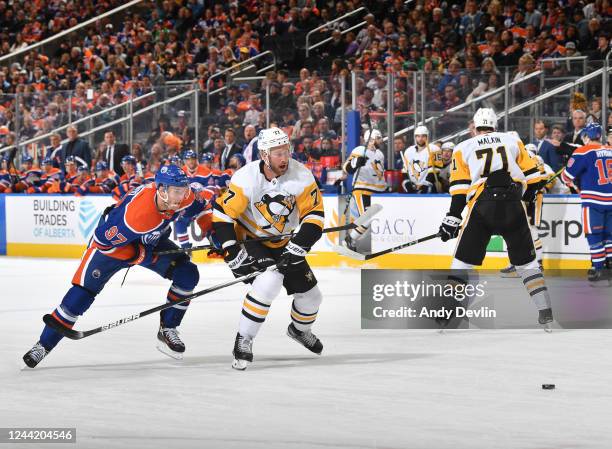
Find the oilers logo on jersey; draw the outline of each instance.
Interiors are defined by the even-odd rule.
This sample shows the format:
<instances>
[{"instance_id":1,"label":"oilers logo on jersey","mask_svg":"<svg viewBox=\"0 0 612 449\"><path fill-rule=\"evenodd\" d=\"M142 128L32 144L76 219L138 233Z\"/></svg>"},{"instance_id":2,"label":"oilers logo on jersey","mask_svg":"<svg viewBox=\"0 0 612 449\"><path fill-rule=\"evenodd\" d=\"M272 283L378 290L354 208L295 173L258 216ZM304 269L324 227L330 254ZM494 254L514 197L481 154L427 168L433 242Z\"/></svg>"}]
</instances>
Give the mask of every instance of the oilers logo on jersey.
<instances>
[{"instance_id":1,"label":"oilers logo on jersey","mask_svg":"<svg viewBox=\"0 0 612 449\"><path fill-rule=\"evenodd\" d=\"M269 225L261 227L263 229L268 229L273 227L282 234L289 217L295 208L296 202L295 196L284 192L275 192L271 194L266 192L262 197L260 201L255 202L254 206L269 223Z\"/></svg>"}]
</instances>

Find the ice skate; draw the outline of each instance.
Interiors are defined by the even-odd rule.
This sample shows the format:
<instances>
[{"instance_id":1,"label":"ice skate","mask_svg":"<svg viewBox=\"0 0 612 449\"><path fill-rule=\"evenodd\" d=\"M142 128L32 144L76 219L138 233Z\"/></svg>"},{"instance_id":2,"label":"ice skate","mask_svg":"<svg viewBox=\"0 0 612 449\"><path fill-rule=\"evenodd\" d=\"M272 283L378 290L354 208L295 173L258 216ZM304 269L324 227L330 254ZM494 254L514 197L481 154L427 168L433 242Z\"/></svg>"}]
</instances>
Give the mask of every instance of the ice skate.
<instances>
[{"instance_id":1,"label":"ice skate","mask_svg":"<svg viewBox=\"0 0 612 449\"><path fill-rule=\"evenodd\" d=\"M252 346L252 340L242 336L237 332L233 351L234 359L232 363L232 368L243 371L247 368L249 364L253 361Z\"/></svg>"},{"instance_id":2,"label":"ice skate","mask_svg":"<svg viewBox=\"0 0 612 449\"><path fill-rule=\"evenodd\" d=\"M539 316L538 320L539 324L543 326L544 330L547 332L552 332L552 323L554 319L553 318L552 309L550 308L546 308L548 309L539 310Z\"/></svg>"},{"instance_id":3,"label":"ice skate","mask_svg":"<svg viewBox=\"0 0 612 449\"><path fill-rule=\"evenodd\" d=\"M40 342L37 342L23 357L25 364L30 368L34 368L47 356L50 351L44 348Z\"/></svg>"},{"instance_id":4,"label":"ice skate","mask_svg":"<svg viewBox=\"0 0 612 449\"><path fill-rule=\"evenodd\" d=\"M310 330L306 331L300 331L291 323L288 327L287 331L287 335L299 343L312 352L319 355L322 353L323 347L321 342Z\"/></svg>"},{"instance_id":5,"label":"ice skate","mask_svg":"<svg viewBox=\"0 0 612 449\"><path fill-rule=\"evenodd\" d=\"M165 328L161 326L157 335L158 340L157 349L166 355L177 360L182 360L185 350L185 346L179 336L179 334L176 328Z\"/></svg>"}]
</instances>

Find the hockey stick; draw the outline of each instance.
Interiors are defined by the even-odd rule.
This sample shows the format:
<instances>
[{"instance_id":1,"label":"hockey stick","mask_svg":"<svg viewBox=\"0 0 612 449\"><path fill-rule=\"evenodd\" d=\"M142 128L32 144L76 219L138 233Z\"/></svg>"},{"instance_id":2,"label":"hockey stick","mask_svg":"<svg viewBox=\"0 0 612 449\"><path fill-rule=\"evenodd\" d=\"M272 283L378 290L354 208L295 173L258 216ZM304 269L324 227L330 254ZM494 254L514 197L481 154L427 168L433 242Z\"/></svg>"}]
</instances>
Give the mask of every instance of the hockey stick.
<instances>
[{"instance_id":1,"label":"hockey stick","mask_svg":"<svg viewBox=\"0 0 612 449\"><path fill-rule=\"evenodd\" d=\"M377 207L371 207L360 217L352 223L336 227L324 228L322 232L325 233L329 233L353 229L358 227L369 220L373 218L373 216L382 210L382 206L378 205L374 205ZM289 238L294 236L296 232L260 237L235 242L238 244L244 244L261 241L270 241L281 240L285 238ZM185 249L177 249L157 252L155 254L159 256L163 255L189 253L191 252L216 248L214 245L203 245Z\"/></svg>"},{"instance_id":2,"label":"hockey stick","mask_svg":"<svg viewBox=\"0 0 612 449\"><path fill-rule=\"evenodd\" d=\"M172 302L160 305L142 312L131 315L118 320L93 329L85 331L79 331L68 328L64 326L49 314L44 315L43 320L45 324L64 336L73 340L79 340L90 336L119 326L126 323L131 322L143 317L172 307L194 299L201 296L217 291L228 286L252 279L266 271L255 272L196 292L189 296L177 302Z\"/></svg>"},{"instance_id":3,"label":"hockey stick","mask_svg":"<svg viewBox=\"0 0 612 449\"><path fill-rule=\"evenodd\" d=\"M439 237L440 233L437 233L412 241L405 243L401 245L390 248L377 252L369 254L363 254L355 252L344 246L340 245L334 245L334 250L340 254L357 260L369 260L379 256L393 252L408 247L433 239Z\"/></svg>"},{"instance_id":4,"label":"hockey stick","mask_svg":"<svg viewBox=\"0 0 612 449\"><path fill-rule=\"evenodd\" d=\"M549 178L544 186L545 187L549 185L550 184L561 175L565 168L566 167L562 167L559 171L556 172L553 176Z\"/></svg>"}]
</instances>

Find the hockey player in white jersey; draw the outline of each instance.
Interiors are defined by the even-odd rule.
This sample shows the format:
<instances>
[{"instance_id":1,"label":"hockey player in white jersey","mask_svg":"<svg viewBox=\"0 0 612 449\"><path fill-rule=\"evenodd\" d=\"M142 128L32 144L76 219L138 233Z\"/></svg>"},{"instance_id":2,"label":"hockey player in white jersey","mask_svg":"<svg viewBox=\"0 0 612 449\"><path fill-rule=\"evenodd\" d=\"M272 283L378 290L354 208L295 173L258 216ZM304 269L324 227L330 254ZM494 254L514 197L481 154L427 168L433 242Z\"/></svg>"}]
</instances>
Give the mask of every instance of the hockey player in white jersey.
<instances>
[{"instance_id":1,"label":"hockey player in white jersey","mask_svg":"<svg viewBox=\"0 0 612 449\"><path fill-rule=\"evenodd\" d=\"M533 159L529 155L520 139L507 133L497 132L497 118L493 109L481 108L473 115L477 135L457 145L453 153L451 173L451 206L439 229L441 239L445 241L459 236L451 268L465 271L482 264L491 235L501 235L506 242L510 262L516 267L528 293L539 311L538 323L548 328L553 319L550 297L536 257L536 253L524 207L521 201L531 202L546 182ZM461 214L467 203L468 210L467 217L461 228Z\"/></svg>"},{"instance_id":2,"label":"hockey player in white jersey","mask_svg":"<svg viewBox=\"0 0 612 449\"><path fill-rule=\"evenodd\" d=\"M311 332L322 298L316 279L305 258L311 248L321 236L324 223L323 199L314 177L306 167L292 158L288 136L279 127L261 130L258 136L258 147L261 159L249 163L234 173L227 191L214 204L213 227L225 253L225 260L236 277L241 276L276 265L277 270L269 270L255 278L244 300L233 351L234 359L232 367L243 371L253 359L252 343L267 315L272 302L277 296L283 286L293 298L287 335L318 355L322 352L323 346L319 339ZM279 241L268 240L237 244L237 242L260 237L266 237L295 232L299 225L299 230L290 238L283 238Z\"/></svg>"},{"instance_id":3,"label":"hockey player in white jersey","mask_svg":"<svg viewBox=\"0 0 612 449\"><path fill-rule=\"evenodd\" d=\"M414 137L414 144L406 149L402 155L404 180L402 184L405 191L409 193L436 193L434 167L440 168L440 149L437 145L429 143L429 132L426 126L419 126L415 128Z\"/></svg>"},{"instance_id":4,"label":"hockey player in white jersey","mask_svg":"<svg viewBox=\"0 0 612 449\"><path fill-rule=\"evenodd\" d=\"M387 187L384 175L385 165L385 158L383 153L380 149L383 142L381 131L375 129L365 131L363 138L367 146L358 146L354 148L343 166L344 172L354 176L354 185L350 202L350 214L353 221L360 216L371 206L371 194L386 191ZM359 226L346 234L345 245L355 251L355 242L359 240L367 230L367 226Z\"/></svg>"},{"instance_id":5,"label":"hockey player in white jersey","mask_svg":"<svg viewBox=\"0 0 612 449\"><path fill-rule=\"evenodd\" d=\"M455 146L453 142L449 141L444 143L441 145L440 156L440 167L434 167L433 170L436 189L437 193L446 193L449 191L450 183L450 175L452 156Z\"/></svg>"}]
</instances>

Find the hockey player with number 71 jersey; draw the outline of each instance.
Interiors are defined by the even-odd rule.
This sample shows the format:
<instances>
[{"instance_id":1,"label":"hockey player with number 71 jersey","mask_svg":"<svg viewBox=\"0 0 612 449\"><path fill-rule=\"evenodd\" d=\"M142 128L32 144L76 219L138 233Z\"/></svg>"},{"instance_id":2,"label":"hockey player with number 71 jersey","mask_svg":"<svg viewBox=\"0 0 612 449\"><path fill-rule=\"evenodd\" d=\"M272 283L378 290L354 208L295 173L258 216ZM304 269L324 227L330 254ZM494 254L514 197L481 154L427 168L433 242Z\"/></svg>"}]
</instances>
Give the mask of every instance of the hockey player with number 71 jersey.
<instances>
[{"instance_id":1,"label":"hockey player with number 71 jersey","mask_svg":"<svg viewBox=\"0 0 612 449\"><path fill-rule=\"evenodd\" d=\"M492 235L501 235L506 243L510 261L516 268L529 295L539 312L538 322L548 330L553 319L550 296L537 260L535 247L522 201L530 203L546 181L540 173L534 159L530 157L521 140L515 136L497 131L497 116L491 108L479 108L473 117L477 135L462 142L455 147L452 158L450 192L452 197L450 208L439 229L440 237L444 242L458 236L458 241L450 269L465 270L481 265L486 255L486 248ZM468 207L465 222L461 227L463 208Z\"/></svg>"}]
</instances>

